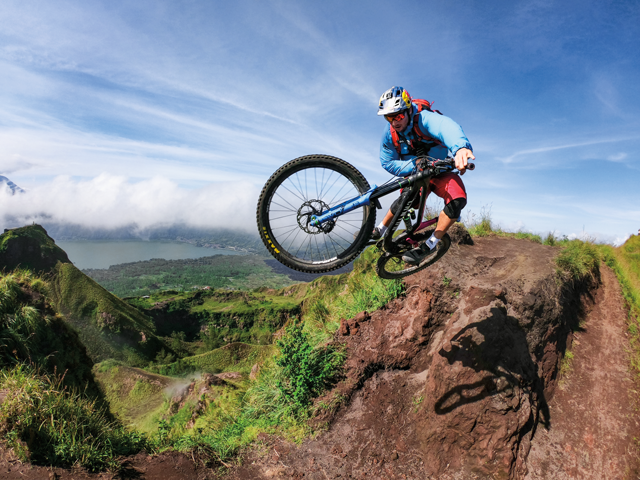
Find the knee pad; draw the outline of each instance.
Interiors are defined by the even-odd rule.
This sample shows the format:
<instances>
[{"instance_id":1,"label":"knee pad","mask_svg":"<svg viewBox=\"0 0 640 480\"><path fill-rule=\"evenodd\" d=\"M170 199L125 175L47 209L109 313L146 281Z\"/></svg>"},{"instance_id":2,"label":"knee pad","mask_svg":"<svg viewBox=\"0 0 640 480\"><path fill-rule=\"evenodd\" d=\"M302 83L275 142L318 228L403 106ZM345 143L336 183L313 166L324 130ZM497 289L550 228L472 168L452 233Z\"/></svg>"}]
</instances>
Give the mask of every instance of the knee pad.
<instances>
[{"instance_id":1,"label":"knee pad","mask_svg":"<svg viewBox=\"0 0 640 480\"><path fill-rule=\"evenodd\" d=\"M466 206L467 202L466 198L460 197L462 198L456 198L451 201L444 207L443 211L450 219L457 220L460 216L462 209Z\"/></svg>"}]
</instances>

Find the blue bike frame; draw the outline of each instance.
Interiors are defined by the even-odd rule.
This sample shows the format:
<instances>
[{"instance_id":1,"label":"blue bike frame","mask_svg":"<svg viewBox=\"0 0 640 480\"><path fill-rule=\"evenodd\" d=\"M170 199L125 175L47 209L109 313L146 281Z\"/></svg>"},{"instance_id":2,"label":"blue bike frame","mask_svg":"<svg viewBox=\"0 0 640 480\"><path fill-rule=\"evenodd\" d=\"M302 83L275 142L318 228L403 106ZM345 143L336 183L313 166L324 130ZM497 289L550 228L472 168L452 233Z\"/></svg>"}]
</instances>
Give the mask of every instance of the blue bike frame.
<instances>
[{"instance_id":1,"label":"blue bike frame","mask_svg":"<svg viewBox=\"0 0 640 480\"><path fill-rule=\"evenodd\" d=\"M381 187L375 185L362 195L358 197L351 199L331 208L325 212L317 216L315 215L311 216L310 221L311 225L317 227L340 216L363 206L370 205L371 201L375 201L378 207L377 199L390 193L408 187L433 175L434 173L430 171L422 171L405 178L399 178L394 182ZM445 171L450 171L452 168L446 168Z\"/></svg>"}]
</instances>

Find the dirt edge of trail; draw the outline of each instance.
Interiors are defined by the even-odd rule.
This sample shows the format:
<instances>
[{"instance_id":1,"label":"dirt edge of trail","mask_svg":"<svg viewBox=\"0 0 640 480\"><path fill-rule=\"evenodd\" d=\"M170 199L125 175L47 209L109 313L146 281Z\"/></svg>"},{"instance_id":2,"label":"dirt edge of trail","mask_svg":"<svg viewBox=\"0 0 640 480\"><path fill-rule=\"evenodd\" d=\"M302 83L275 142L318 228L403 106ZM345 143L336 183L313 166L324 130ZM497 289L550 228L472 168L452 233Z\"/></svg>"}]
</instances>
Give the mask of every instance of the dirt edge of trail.
<instances>
[{"instance_id":1,"label":"dirt edge of trail","mask_svg":"<svg viewBox=\"0 0 640 480\"><path fill-rule=\"evenodd\" d=\"M525 480L565 480L572 479L593 480L640 479L640 471L638 463L640 452L635 438L640 438L640 422L634 406L638 382L630 371L630 349L624 304L620 286L613 272L605 265L601 269L602 283L598 290L594 307L573 337L571 352L573 356L568 371L563 377L549 405L551 424L548 428L539 428L532 442L532 448L527 460L528 472Z\"/></svg>"}]
</instances>

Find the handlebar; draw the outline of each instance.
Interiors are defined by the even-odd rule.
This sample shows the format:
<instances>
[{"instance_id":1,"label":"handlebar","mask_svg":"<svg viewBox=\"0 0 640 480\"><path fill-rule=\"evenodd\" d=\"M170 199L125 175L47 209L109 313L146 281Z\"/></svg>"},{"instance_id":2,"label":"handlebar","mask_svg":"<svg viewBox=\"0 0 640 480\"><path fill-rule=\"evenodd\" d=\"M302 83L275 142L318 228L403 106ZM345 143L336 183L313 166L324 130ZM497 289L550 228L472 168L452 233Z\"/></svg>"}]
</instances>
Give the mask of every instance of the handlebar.
<instances>
[{"instance_id":1,"label":"handlebar","mask_svg":"<svg viewBox=\"0 0 640 480\"><path fill-rule=\"evenodd\" d=\"M424 163L426 167L437 169L439 167L444 167L452 170L455 169L455 164L454 160L450 158L442 160L436 159L432 157L427 156L423 157L419 157L416 162L416 167L420 162ZM466 168L468 170L474 170L476 164L469 162Z\"/></svg>"}]
</instances>

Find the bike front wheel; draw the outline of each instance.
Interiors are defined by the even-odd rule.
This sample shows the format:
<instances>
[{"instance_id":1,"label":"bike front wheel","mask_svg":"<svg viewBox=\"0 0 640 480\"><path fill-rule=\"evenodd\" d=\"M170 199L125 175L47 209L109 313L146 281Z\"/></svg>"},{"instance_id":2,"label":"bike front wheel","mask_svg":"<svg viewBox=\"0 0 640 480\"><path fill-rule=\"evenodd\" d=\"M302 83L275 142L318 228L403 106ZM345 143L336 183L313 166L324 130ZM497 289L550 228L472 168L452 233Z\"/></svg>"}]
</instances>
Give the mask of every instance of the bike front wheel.
<instances>
[{"instance_id":1,"label":"bike front wheel","mask_svg":"<svg viewBox=\"0 0 640 480\"><path fill-rule=\"evenodd\" d=\"M387 252L382 254L376 265L376 272L381 278L388 279L399 279L418 272L428 267L438 261L449 250L451 241L447 233L443 237L439 242L435 250L428 255L417 265L411 265L404 262L401 257L409 249L405 249L400 252L392 254ZM434 231L430 231L420 235L420 238L429 238Z\"/></svg>"},{"instance_id":2,"label":"bike front wheel","mask_svg":"<svg viewBox=\"0 0 640 480\"><path fill-rule=\"evenodd\" d=\"M266 183L260 195L257 211L257 221L260 235L269 252L281 263L296 270L309 273L320 273L332 271L349 263L363 250L373 231L376 213L374 207L367 205L342 215L318 227L311 224L311 216L316 216L343 202L360 196L369 190L369 183L356 168L341 159L324 155L309 155L292 160L276 171Z\"/></svg>"}]
</instances>

